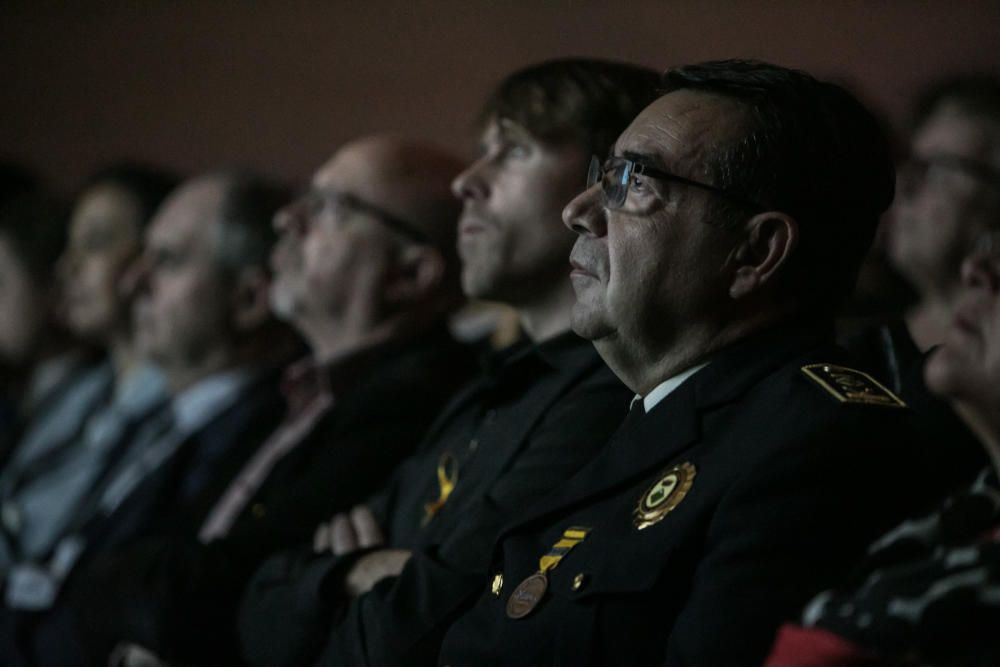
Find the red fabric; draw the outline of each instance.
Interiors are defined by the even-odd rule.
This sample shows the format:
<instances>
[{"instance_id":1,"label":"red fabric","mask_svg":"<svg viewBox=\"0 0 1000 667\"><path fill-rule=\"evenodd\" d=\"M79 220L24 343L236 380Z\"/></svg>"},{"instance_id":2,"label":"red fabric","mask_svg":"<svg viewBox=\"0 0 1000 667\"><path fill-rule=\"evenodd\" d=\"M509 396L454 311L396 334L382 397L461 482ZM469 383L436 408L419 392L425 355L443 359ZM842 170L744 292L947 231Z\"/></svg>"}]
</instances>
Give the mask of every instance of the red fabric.
<instances>
[{"instance_id":1,"label":"red fabric","mask_svg":"<svg viewBox=\"0 0 1000 667\"><path fill-rule=\"evenodd\" d=\"M780 628L771 652L765 663L765 667L859 667L879 664L877 656L855 644L837 635L821 629L807 628L787 624Z\"/></svg>"}]
</instances>

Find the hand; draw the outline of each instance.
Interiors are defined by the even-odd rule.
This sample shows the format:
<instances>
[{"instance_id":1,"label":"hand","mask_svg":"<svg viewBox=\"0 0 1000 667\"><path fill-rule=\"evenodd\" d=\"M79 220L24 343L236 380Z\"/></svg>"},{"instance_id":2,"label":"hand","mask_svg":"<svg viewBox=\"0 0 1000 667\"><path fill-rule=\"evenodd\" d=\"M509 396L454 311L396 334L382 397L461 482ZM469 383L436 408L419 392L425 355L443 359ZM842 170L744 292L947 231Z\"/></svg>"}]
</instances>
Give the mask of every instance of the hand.
<instances>
[{"instance_id":1,"label":"hand","mask_svg":"<svg viewBox=\"0 0 1000 667\"><path fill-rule=\"evenodd\" d=\"M380 545L384 543L384 538L376 520L370 510L364 505L355 506L349 513L342 513L334 516L329 523L320 524L314 535L314 549L317 553L330 552L337 556L343 555L361 549Z\"/></svg>"},{"instance_id":2,"label":"hand","mask_svg":"<svg viewBox=\"0 0 1000 667\"><path fill-rule=\"evenodd\" d=\"M344 590L354 598L367 592L379 581L384 578L398 576L411 556L410 550L396 549L383 549L365 555L356 562L344 580Z\"/></svg>"},{"instance_id":3,"label":"hand","mask_svg":"<svg viewBox=\"0 0 1000 667\"><path fill-rule=\"evenodd\" d=\"M134 644L124 643L119 643L114 649L110 655L108 663L109 667L169 667L167 663L163 661L157 656L143 647Z\"/></svg>"}]
</instances>

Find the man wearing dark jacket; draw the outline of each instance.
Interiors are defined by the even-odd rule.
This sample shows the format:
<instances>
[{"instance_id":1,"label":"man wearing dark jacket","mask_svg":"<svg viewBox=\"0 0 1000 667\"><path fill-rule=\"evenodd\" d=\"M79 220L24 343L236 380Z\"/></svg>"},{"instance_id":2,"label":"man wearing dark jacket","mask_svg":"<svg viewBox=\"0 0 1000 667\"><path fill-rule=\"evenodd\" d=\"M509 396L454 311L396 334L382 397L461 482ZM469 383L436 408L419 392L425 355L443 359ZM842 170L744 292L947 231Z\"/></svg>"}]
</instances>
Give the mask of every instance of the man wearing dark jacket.
<instances>
[{"instance_id":1,"label":"man wearing dark jacket","mask_svg":"<svg viewBox=\"0 0 1000 667\"><path fill-rule=\"evenodd\" d=\"M897 515L933 491L932 472L909 464L905 453L921 445L908 429L903 402L852 365L832 343L832 316L850 289L879 215L893 199L893 169L886 141L871 115L844 90L788 69L755 62L725 61L672 69L665 77L665 91L618 139L610 158L593 160L589 188L566 207L563 220L579 235L572 252L575 331L592 340L609 367L637 394L629 418L594 462L505 527L492 555L492 577L468 609L446 632L438 665L760 665L777 624L846 567L865 543Z\"/></svg>"},{"instance_id":2,"label":"man wearing dark jacket","mask_svg":"<svg viewBox=\"0 0 1000 667\"><path fill-rule=\"evenodd\" d=\"M318 531L316 547L331 553L316 557L291 553L260 570L242 608L241 635L248 659L260 665L302 665L321 654L334 664L377 665L433 658L437 651L438 628L467 596L485 584L488 548L502 525L588 463L626 413L629 393L604 366L590 344L568 330L573 297L566 260L574 238L560 225L559 212L580 186L590 153L605 153L614 137L654 95L659 76L643 68L599 61L560 60L529 67L506 78L489 100L481 117L480 156L454 181L454 192L465 204L458 231L464 293L515 307L528 340L491 358L485 376L465 390L440 416L418 455L407 461L385 489L348 515L339 516Z\"/></svg>"}]
</instances>

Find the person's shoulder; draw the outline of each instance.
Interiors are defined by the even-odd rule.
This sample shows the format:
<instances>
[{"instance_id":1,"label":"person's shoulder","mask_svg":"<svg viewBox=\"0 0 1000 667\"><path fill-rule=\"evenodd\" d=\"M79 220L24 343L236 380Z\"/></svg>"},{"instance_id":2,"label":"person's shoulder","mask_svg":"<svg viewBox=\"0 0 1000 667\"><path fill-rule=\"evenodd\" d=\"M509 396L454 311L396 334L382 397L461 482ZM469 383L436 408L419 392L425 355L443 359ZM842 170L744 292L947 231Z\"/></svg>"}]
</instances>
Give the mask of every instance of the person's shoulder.
<instances>
[{"instance_id":1,"label":"person's shoulder","mask_svg":"<svg viewBox=\"0 0 1000 667\"><path fill-rule=\"evenodd\" d=\"M857 365L834 348L827 348L799 356L788 361L759 383L732 409L745 415L745 424L764 442L769 441L776 444L809 441L869 441L901 437L913 430L912 413L905 401L878 381L873 375Z\"/></svg>"},{"instance_id":2,"label":"person's shoulder","mask_svg":"<svg viewBox=\"0 0 1000 667\"><path fill-rule=\"evenodd\" d=\"M784 392L789 400L815 409L820 412L838 415L852 414L865 415L898 415L908 412L908 404L864 368L841 355L834 354L814 354L796 359L782 368L775 376L772 389Z\"/></svg>"}]
</instances>

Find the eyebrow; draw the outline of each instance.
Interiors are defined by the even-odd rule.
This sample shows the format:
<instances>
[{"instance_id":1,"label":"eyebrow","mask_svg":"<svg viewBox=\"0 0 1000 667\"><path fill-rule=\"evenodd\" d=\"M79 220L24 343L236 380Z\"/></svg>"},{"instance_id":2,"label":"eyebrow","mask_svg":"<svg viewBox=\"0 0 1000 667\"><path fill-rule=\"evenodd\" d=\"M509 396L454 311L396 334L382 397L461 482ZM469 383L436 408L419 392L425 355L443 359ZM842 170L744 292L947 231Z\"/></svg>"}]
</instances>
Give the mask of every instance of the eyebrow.
<instances>
[{"instance_id":1,"label":"eyebrow","mask_svg":"<svg viewBox=\"0 0 1000 667\"><path fill-rule=\"evenodd\" d=\"M527 129L511 119L502 118L497 121L497 133L501 138L508 139L518 139L523 140L532 138Z\"/></svg>"}]
</instances>

